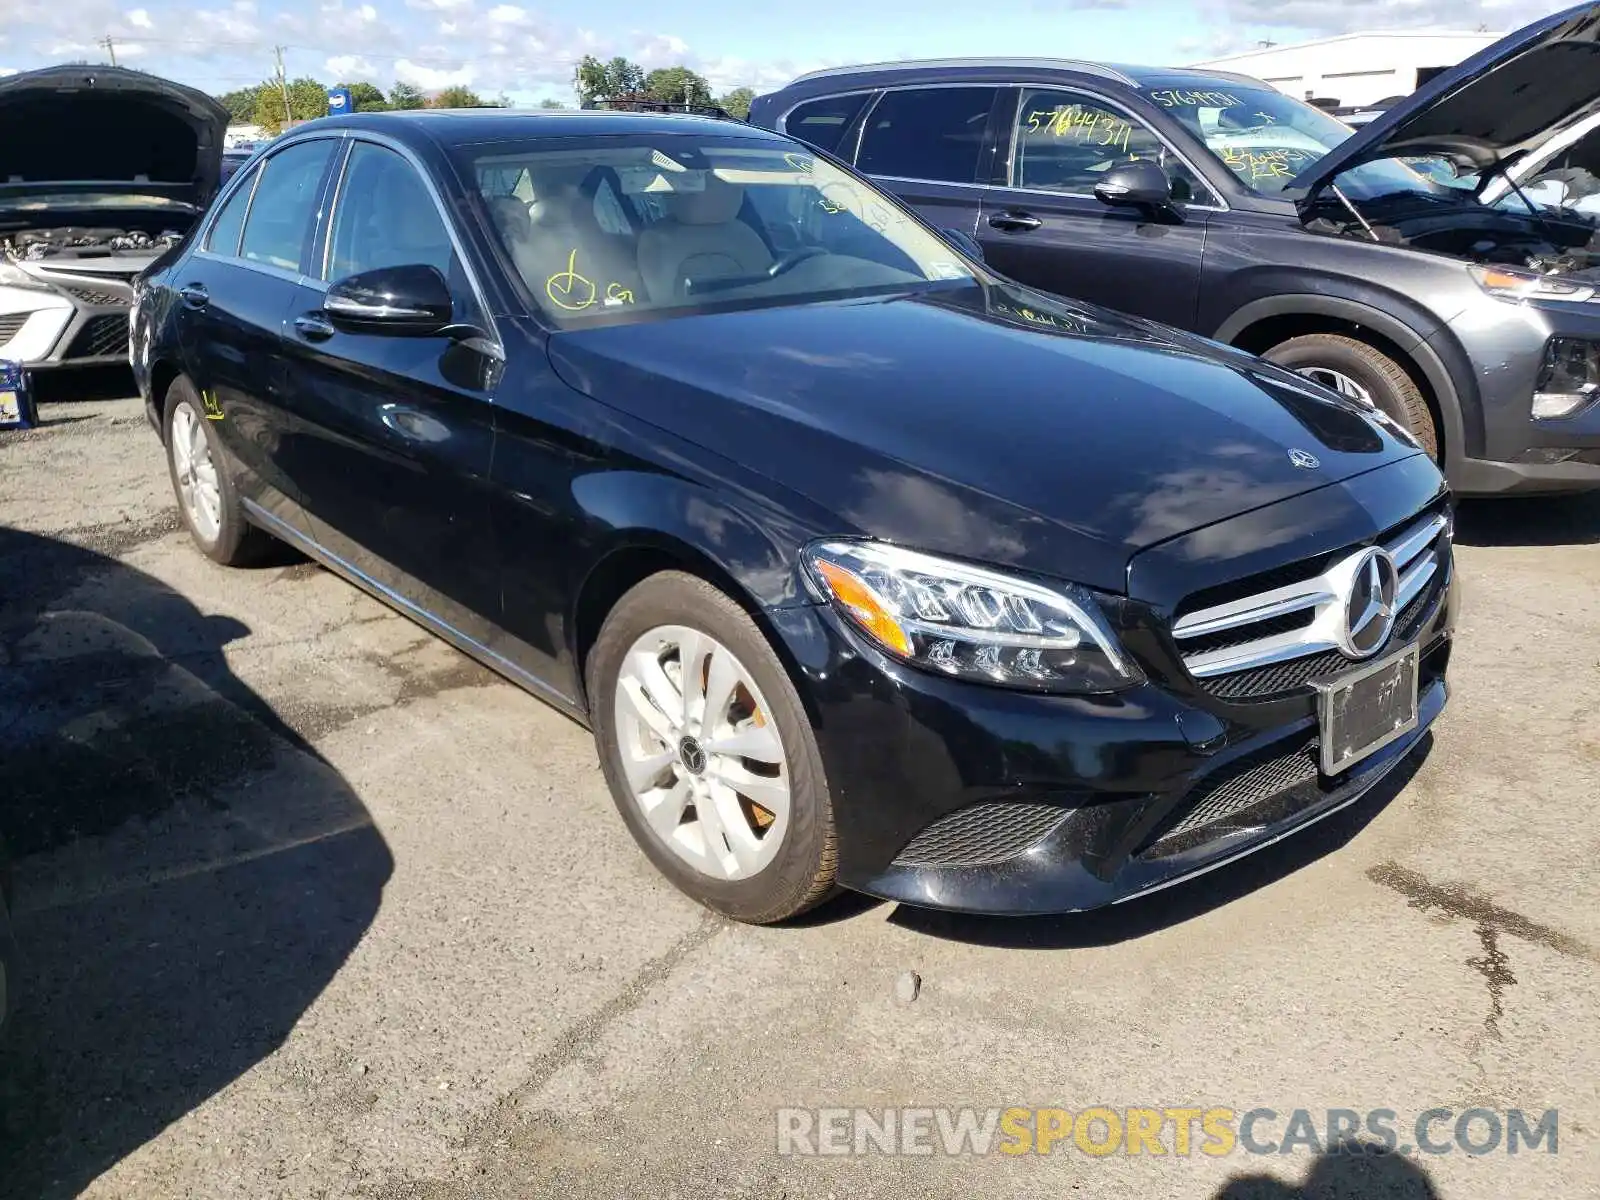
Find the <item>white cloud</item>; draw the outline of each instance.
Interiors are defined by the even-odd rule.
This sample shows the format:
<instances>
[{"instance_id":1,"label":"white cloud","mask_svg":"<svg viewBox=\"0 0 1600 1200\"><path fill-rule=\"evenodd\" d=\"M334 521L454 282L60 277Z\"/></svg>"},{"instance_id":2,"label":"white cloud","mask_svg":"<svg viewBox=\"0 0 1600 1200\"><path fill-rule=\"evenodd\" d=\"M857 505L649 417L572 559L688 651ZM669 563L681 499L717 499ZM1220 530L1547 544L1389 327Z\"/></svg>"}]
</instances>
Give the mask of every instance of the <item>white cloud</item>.
<instances>
[{"instance_id":1,"label":"white cloud","mask_svg":"<svg viewBox=\"0 0 1600 1200\"><path fill-rule=\"evenodd\" d=\"M436 11L457 12L469 10L472 6L472 0L406 0L408 7L428 11Z\"/></svg>"},{"instance_id":2,"label":"white cloud","mask_svg":"<svg viewBox=\"0 0 1600 1200\"><path fill-rule=\"evenodd\" d=\"M136 28L147 30L154 29L148 10L140 8L128 11L126 15L129 24Z\"/></svg>"},{"instance_id":3,"label":"white cloud","mask_svg":"<svg viewBox=\"0 0 1600 1200\"><path fill-rule=\"evenodd\" d=\"M501 4L489 10L487 14L488 20L493 24L503 26L523 26L531 23L530 14L523 8L508 4Z\"/></svg>"},{"instance_id":4,"label":"white cloud","mask_svg":"<svg viewBox=\"0 0 1600 1200\"><path fill-rule=\"evenodd\" d=\"M471 85L475 76L474 70L470 64L457 69L437 68L418 64L402 58L395 65L395 74L398 79L426 90L435 90L456 85Z\"/></svg>"},{"instance_id":5,"label":"white cloud","mask_svg":"<svg viewBox=\"0 0 1600 1200\"><path fill-rule=\"evenodd\" d=\"M1300 30L1307 36L1325 36L1370 29L1441 29L1471 31L1483 26L1494 32L1510 31L1565 6L1562 0L1361 0L1357 4L1346 0L1220 0L1213 10L1228 25Z\"/></svg>"},{"instance_id":6,"label":"white cloud","mask_svg":"<svg viewBox=\"0 0 1600 1200\"><path fill-rule=\"evenodd\" d=\"M376 67L366 59L357 55L337 55L325 60L324 66L333 79L343 81L376 79L380 73Z\"/></svg>"},{"instance_id":7,"label":"white cloud","mask_svg":"<svg viewBox=\"0 0 1600 1200\"><path fill-rule=\"evenodd\" d=\"M0 78L7 77L19 73L19 69L10 67L0 67Z\"/></svg>"}]
</instances>

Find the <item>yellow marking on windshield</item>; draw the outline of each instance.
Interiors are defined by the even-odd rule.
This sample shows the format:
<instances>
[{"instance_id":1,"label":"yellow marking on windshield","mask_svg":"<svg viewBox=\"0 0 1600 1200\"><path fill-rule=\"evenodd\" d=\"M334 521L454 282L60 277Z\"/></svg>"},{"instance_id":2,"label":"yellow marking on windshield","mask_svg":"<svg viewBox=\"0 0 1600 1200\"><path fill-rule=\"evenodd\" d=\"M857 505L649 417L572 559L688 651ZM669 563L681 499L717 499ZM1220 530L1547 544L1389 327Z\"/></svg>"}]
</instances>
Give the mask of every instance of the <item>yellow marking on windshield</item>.
<instances>
[{"instance_id":1,"label":"yellow marking on windshield","mask_svg":"<svg viewBox=\"0 0 1600 1200\"><path fill-rule=\"evenodd\" d=\"M1162 108L1185 107L1210 107L1223 108L1239 105L1243 102L1234 94L1218 91L1190 91L1175 89L1163 89L1149 93L1151 100Z\"/></svg>"},{"instance_id":2,"label":"yellow marking on windshield","mask_svg":"<svg viewBox=\"0 0 1600 1200\"><path fill-rule=\"evenodd\" d=\"M629 304L633 303L635 298L633 292L617 282L612 282L607 286L605 298L608 304L615 304L620 303Z\"/></svg>"},{"instance_id":3,"label":"yellow marking on windshield","mask_svg":"<svg viewBox=\"0 0 1600 1200\"><path fill-rule=\"evenodd\" d=\"M573 248L569 257L566 270L552 275L547 280L547 294L554 304L568 311L581 311L596 303L597 291L595 283L576 272L577 249Z\"/></svg>"},{"instance_id":4,"label":"yellow marking on windshield","mask_svg":"<svg viewBox=\"0 0 1600 1200\"><path fill-rule=\"evenodd\" d=\"M814 165L813 160L805 156L793 153L786 153L783 157L785 162L796 170L802 173L811 173Z\"/></svg>"}]
</instances>

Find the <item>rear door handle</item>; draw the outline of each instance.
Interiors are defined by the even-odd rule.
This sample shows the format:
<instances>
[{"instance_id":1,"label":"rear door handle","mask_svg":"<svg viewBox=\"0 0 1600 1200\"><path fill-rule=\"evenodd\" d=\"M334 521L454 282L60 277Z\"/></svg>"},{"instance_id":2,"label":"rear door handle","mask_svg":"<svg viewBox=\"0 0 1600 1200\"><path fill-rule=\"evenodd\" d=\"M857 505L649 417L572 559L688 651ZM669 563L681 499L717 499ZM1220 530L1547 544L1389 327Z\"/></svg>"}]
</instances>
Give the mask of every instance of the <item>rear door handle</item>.
<instances>
[{"instance_id":1,"label":"rear door handle","mask_svg":"<svg viewBox=\"0 0 1600 1200\"><path fill-rule=\"evenodd\" d=\"M1037 229L1043 224L1042 220L1026 212L1012 211L1004 211L989 217L990 226L1001 230L1015 232L1029 231Z\"/></svg>"},{"instance_id":2,"label":"rear door handle","mask_svg":"<svg viewBox=\"0 0 1600 1200\"><path fill-rule=\"evenodd\" d=\"M194 309L204 308L209 303L209 293L203 285L196 283L191 283L180 288L178 294L185 306Z\"/></svg>"},{"instance_id":3,"label":"rear door handle","mask_svg":"<svg viewBox=\"0 0 1600 1200\"><path fill-rule=\"evenodd\" d=\"M321 312L311 312L294 318L293 324L302 337L309 341L321 341L332 337L336 331L331 322Z\"/></svg>"}]
</instances>

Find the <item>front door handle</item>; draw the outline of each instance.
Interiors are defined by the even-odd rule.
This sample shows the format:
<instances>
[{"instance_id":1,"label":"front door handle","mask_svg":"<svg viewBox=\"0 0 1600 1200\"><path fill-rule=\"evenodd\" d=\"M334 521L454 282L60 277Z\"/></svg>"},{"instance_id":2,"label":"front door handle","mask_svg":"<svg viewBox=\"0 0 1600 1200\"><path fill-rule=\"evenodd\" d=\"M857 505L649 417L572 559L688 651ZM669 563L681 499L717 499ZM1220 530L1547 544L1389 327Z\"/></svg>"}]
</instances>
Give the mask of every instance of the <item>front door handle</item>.
<instances>
[{"instance_id":1,"label":"front door handle","mask_svg":"<svg viewBox=\"0 0 1600 1200\"><path fill-rule=\"evenodd\" d=\"M209 303L209 294L206 288L198 283L191 283L180 288L178 294L185 306L192 309L202 309Z\"/></svg>"},{"instance_id":2,"label":"front door handle","mask_svg":"<svg viewBox=\"0 0 1600 1200\"><path fill-rule=\"evenodd\" d=\"M1020 232L1038 229L1043 224L1042 220L1028 213L1019 211L1004 211L991 216L988 223L991 227L1010 232Z\"/></svg>"},{"instance_id":3,"label":"front door handle","mask_svg":"<svg viewBox=\"0 0 1600 1200\"><path fill-rule=\"evenodd\" d=\"M380 406L380 419L387 428L409 440L430 443L445 441L449 435L448 427L424 411L394 403L385 403Z\"/></svg>"},{"instance_id":4,"label":"front door handle","mask_svg":"<svg viewBox=\"0 0 1600 1200\"><path fill-rule=\"evenodd\" d=\"M321 341L332 337L336 331L331 322L320 311L300 315L295 318L293 324L302 337L309 341Z\"/></svg>"}]
</instances>

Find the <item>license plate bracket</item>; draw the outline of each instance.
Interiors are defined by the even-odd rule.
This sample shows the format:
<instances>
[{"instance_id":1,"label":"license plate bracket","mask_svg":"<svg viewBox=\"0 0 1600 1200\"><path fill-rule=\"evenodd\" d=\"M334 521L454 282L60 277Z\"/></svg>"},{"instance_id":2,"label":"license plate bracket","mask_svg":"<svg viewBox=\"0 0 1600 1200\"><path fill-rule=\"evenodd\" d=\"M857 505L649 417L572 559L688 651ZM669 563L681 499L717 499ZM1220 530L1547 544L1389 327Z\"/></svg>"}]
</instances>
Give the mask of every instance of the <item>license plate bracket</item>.
<instances>
[{"instance_id":1,"label":"license plate bracket","mask_svg":"<svg viewBox=\"0 0 1600 1200\"><path fill-rule=\"evenodd\" d=\"M1418 724L1418 685L1419 647L1416 643L1369 666L1315 685L1318 695L1321 770L1327 776L1337 775L1413 730Z\"/></svg>"}]
</instances>

